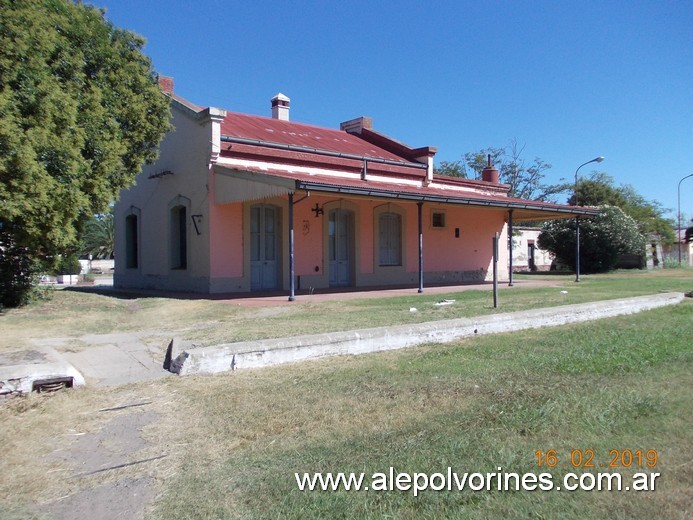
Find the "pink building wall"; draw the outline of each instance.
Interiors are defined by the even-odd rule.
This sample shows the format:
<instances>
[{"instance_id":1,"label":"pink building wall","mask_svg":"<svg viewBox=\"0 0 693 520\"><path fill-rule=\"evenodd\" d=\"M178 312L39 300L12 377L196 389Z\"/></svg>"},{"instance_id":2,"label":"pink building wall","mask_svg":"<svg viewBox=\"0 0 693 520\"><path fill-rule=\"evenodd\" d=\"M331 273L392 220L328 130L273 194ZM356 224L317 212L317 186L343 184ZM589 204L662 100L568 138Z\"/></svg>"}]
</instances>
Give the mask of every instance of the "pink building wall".
<instances>
[{"instance_id":1,"label":"pink building wall","mask_svg":"<svg viewBox=\"0 0 693 520\"><path fill-rule=\"evenodd\" d=\"M243 227L242 204L234 204L216 205L210 204L210 277L243 277Z\"/></svg>"},{"instance_id":2,"label":"pink building wall","mask_svg":"<svg viewBox=\"0 0 693 520\"><path fill-rule=\"evenodd\" d=\"M375 210L399 211L403 217L403 272L411 274L418 272L418 209L416 203L360 199L341 200L324 196L312 196L294 205L295 271L297 276L320 277L326 274L328 259L324 257L329 210L337 205L355 212L355 246L357 257L356 276L378 276L376 252ZM442 206L426 203L422 213L424 249L424 272L429 273L479 272L485 279L489 279L492 268L492 238L496 232L501 233L500 244L499 272L502 280L507 278L507 249L504 245L507 239L504 210L454 206ZM210 262L211 278L243 277L244 256L244 202L219 205L210 204L211 257ZM275 204L283 208L283 231L282 248L285 257L288 253L288 216L286 199L265 200L269 204ZM432 227L432 214L435 210L445 213L445 227L441 229ZM316 204L324 209L324 213L316 218L313 208ZM415 276L409 276L406 281L414 280ZM251 205L262 201L245 203ZM454 232L459 228L459 236Z\"/></svg>"},{"instance_id":3,"label":"pink building wall","mask_svg":"<svg viewBox=\"0 0 693 520\"><path fill-rule=\"evenodd\" d=\"M322 274L324 267L322 258L323 254L323 216L316 218L312 209L317 202L321 207L325 201L320 197L311 197L294 206L295 250L300 253L295 255L296 265L296 275L301 276Z\"/></svg>"}]
</instances>

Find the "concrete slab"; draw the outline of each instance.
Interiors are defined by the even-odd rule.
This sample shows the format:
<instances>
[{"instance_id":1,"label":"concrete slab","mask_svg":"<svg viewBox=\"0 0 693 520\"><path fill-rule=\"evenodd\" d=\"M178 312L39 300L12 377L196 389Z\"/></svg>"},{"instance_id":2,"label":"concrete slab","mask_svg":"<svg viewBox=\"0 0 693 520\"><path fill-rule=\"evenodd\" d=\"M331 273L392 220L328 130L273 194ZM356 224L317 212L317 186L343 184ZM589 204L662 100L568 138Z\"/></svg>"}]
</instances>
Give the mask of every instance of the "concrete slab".
<instances>
[{"instance_id":1,"label":"concrete slab","mask_svg":"<svg viewBox=\"0 0 693 520\"><path fill-rule=\"evenodd\" d=\"M158 331L146 331L99 334L89 334L71 338L57 337L31 340L36 346L50 347L59 352L62 357L77 368L85 376L87 384L102 386L114 386L155 379L171 375L163 366L163 354L166 341L171 336ZM157 348L145 343L144 338L149 338L162 336L162 342Z\"/></svg>"},{"instance_id":2,"label":"concrete slab","mask_svg":"<svg viewBox=\"0 0 693 520\"><path fill-rule=\"evenodd\" d=\"M90 347L75 351L64 351L63 356L81 371L89 384L94 384L100 386L115 386L166 377L170 373L163 369L163 356L158 353L151 352L149 347L135 334L116 334L90 335L78 338ZM156 360L155 355L162 358Z\"/></svg>"},{"instance_id":3,"label":"concrete slab","mask_svg":"<svg viewBox=\"0 0 693 520\"><path fill-rule=\"evenodd\" d=\"M475 335L500 333L526 329L555 326L635 313L653 308L680 303L684 298L683 293L665 293L638 297L570 305L517 312L433 322L284 338L234 343L198 348L188 348L173 358L169 370L180 375L223 372L243 368L253 368L336 355L352 355L410 347L426 343L437 343L448 342Z\"/></svg>"},{"instance_id":4,"label":"concrete slab","mask_svg":"<svg viewBox=\"0 0 693 520\"><path fill-rule=\"evenodd\" d=\"M42 384L54 381L63 381L69 386L75 387L85 385L85 380L81 373L55 350L46 346L38 346L31 350L26 350L0 353L0 396L31 394L35 384Z\"/></svg>"}]
</instances>

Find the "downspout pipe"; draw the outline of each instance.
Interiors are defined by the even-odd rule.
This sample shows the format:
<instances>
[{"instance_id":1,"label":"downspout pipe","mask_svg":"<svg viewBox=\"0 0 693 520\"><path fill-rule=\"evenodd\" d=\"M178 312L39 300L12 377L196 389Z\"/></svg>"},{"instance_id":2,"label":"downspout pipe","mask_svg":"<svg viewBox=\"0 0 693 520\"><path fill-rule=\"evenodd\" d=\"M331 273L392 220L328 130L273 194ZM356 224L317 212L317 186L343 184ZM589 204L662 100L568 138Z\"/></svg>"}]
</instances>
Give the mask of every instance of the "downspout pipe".
<instances>
[{"instance_id":1,"label":"downspout pipe","mask_svg":"<svg viewBox=\"0 0 693 520\"><path fill-rule=\"evenodd\" d=\"M513 275L513 210L509 210L508 224L509 256L509 285L510 287L514 286Z\"/></svg>"},{"instance_id":2,"label":"downspout pipe","mask_svg":"<svg viewBox=\"0 0 693 520\"><path fill-rule=\"evenodd\" d=\"M289 267L290 289L290 293L288 301L292 302L295 301L295 272L294 241L294 220L293 216L294 210L294 193L288 193L288 206L289 228Z\"/></svg>"},{"instance_id":3,"label":"downspout pipe","mask_svg":"<svg viewBox=\"0 0 693 520\"><path fill-rule=\"evenodd\" d=\"M418 263L419 267L419 284L418 293L424 293L424 284L423 261L423 235L422 212L423 202L417 202L418 212L418 232L419 254L419 259Z\"/></svg>"}]
</instances>

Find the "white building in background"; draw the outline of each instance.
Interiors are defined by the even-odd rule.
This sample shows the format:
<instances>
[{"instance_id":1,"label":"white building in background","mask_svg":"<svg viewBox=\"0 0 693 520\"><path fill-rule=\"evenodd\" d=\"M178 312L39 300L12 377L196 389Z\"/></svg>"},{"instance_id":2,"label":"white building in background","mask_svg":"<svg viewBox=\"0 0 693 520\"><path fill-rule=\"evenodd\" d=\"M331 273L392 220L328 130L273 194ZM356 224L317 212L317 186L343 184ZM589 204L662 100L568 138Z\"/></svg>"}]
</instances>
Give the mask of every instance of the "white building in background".
<instances>
[{"instance_id":1,"label":"white building in background","mask_svg":"<svg viewBox=\"0 0 693 520\"><path fill-rule=\"evenodd\" d=\"M540 249L538 245L538 237L541 231L541 227L515 226L513 230L513 254L512 256L514 272L532 271L549 271L554 257L547 251Z\"/></svg>"},{"instance_id":2,"label":"white building in background","mask_svg":"<svg viewBox=\"0 0 693 520\"><path fill-rule=\"evenodd\" d=\"M676 231L677 242L669 246L665 245L663 248L663 256L669 261L674 261L678 262L679 258L679 246L681 251L681 262L682 266L693 267L693 241L690 236L693 234L693 232L689 232L688 238L687 235L687 229L693 229L693 227L689 228L682 228Z\"/></svg>"}]
</instances>

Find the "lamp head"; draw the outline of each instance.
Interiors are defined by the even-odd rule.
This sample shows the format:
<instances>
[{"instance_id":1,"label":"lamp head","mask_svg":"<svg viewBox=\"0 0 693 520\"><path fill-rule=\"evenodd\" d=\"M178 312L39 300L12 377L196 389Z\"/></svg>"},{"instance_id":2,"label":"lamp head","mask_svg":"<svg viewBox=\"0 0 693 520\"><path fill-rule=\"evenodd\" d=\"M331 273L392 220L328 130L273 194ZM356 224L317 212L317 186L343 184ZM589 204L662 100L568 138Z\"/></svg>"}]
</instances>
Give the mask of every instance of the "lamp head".
<instances>
[{"instance_id":1,"label":"lamp head","mask_svg":"<svg viewBox=\"0 0 693 520\"><path fill-rule=\"evenodd\" d=\"M596 158L591 162L595 162L600 163L606 159L602 156L600 156Z\"/></svg>"}]
</instances>

